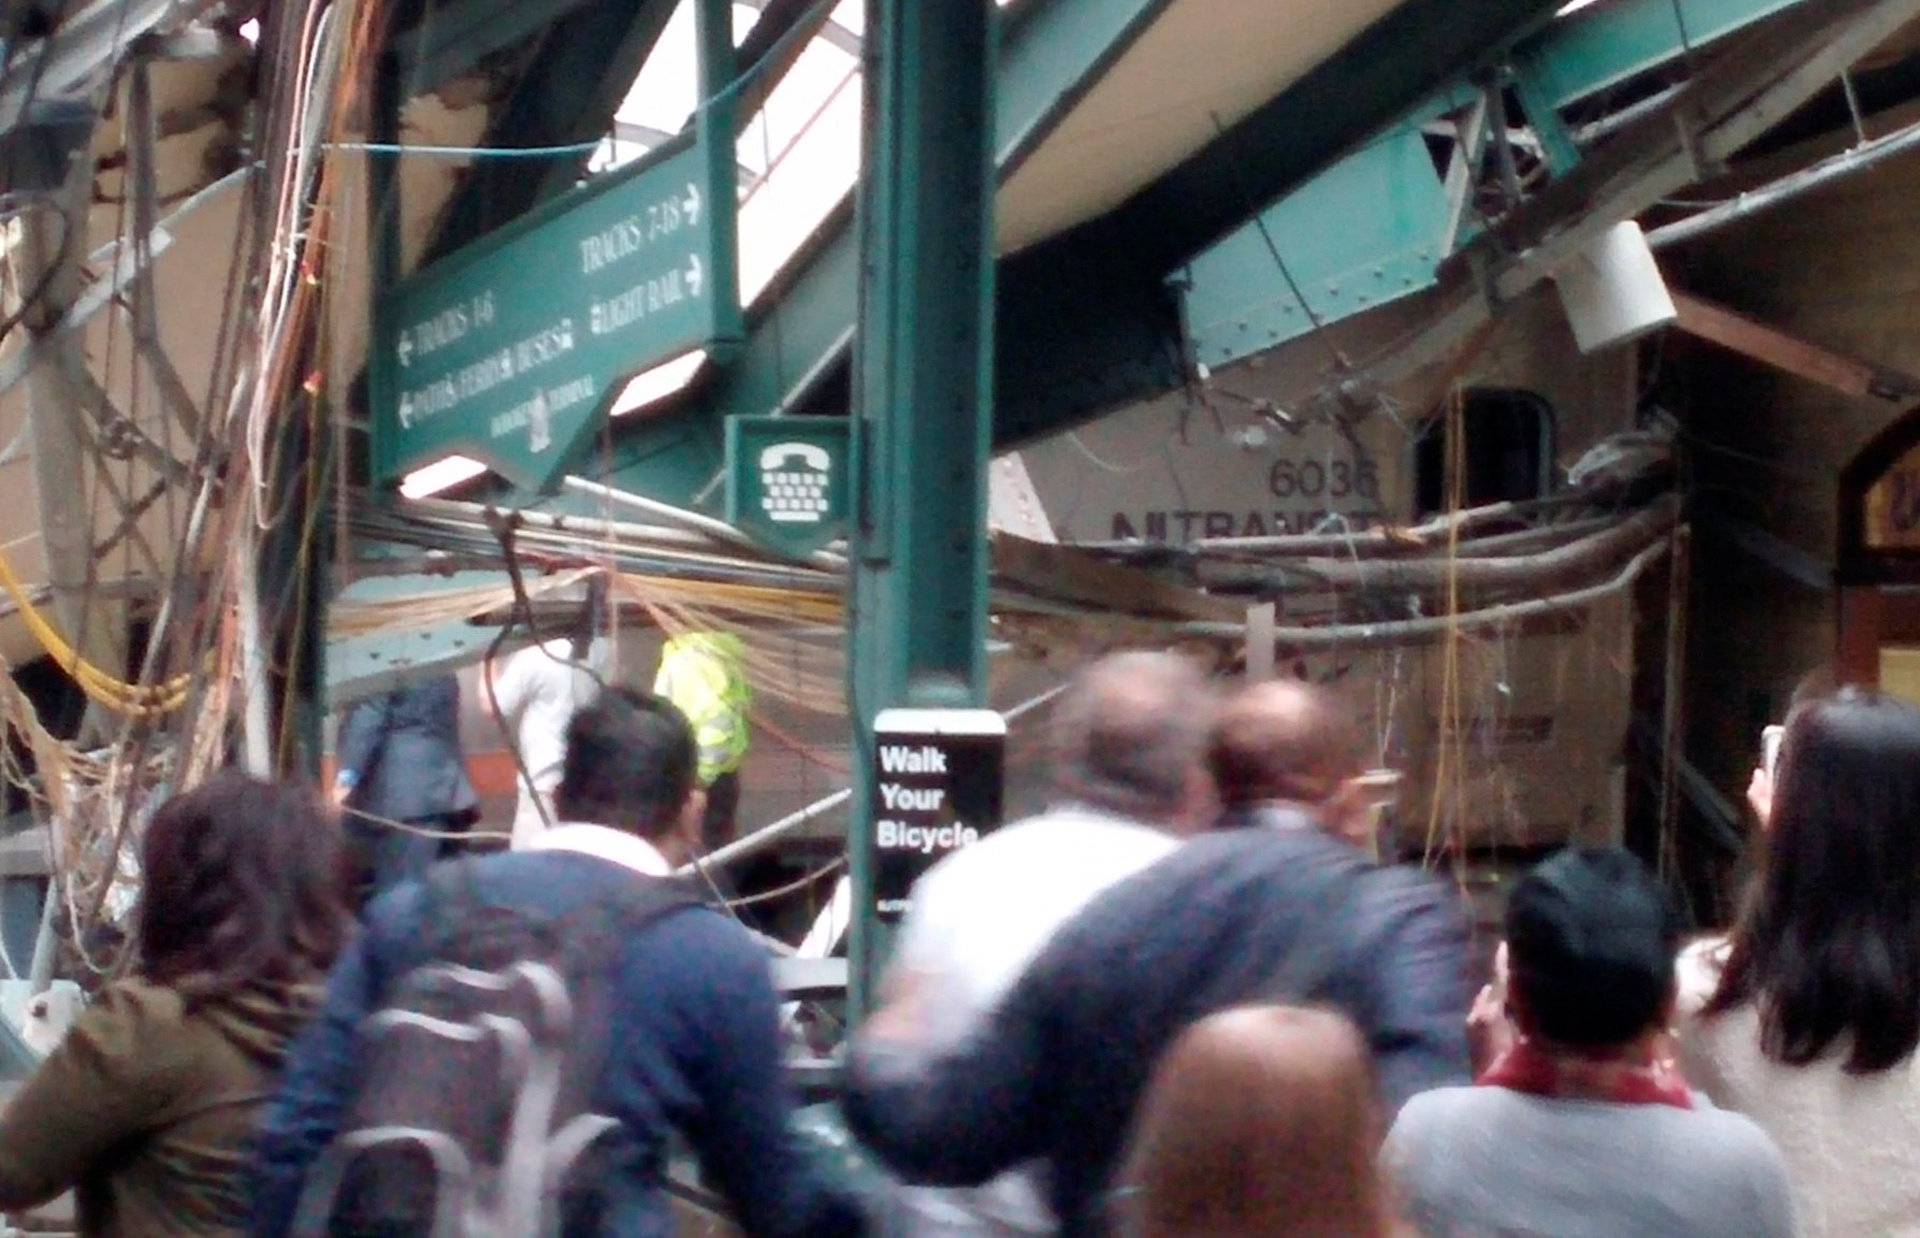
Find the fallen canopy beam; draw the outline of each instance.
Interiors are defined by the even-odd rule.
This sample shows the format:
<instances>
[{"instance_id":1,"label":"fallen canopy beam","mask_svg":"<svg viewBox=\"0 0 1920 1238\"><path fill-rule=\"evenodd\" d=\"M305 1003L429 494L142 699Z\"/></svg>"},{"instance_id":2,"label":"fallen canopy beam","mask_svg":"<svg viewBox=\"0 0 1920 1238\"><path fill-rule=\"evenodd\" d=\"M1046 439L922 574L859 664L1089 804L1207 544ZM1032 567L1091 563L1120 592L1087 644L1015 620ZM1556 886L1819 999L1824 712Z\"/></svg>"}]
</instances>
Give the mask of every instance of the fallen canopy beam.
<instances>
[{"instance_id":1,"label":"fallen canopy beam","mask_svg":"<svg viewBox=\"0 0 1920 1238\"><path fill-rule=\"evenodd\" d=\"M1279 627L1274 632L1276 648L1297 653L1334 650L1344 652L1422 643L1455 632L1465 635L1496 634L1528 621L1581 609L1620 592L1634 584L1648 567L1668 553L1670 541L1663 539L1643 549L1609 580L1550 597L1502 604L1454 614L1375 623L1341 624L1312 627ZM1190 623L1177 626L1176 633L1192 638L1236 643L1245 639L1246 624Z\"/></svg>"},{"instance_id":2,"label":"fallen canopy beam","mask_svg":"<svg viewBox=\"0 0 1920 1238\"><path fill-rule=\"evenodd\" d=\"M1764 133L1834 80L1839 74L1920 14L1920 0L1834 0L1791 12L1743 37L1704 67L1670 105L1631 124L1592 152L1589 158L1448 261L1434 295L1436 309L1424 329L1384 359L1342 378L1341 387L1375 389L1406 381L1460 353L1503 303L1515 300L1542 283L1602 232L1695 182Z\"/></svg>"},{"instance_id":3,"label":"fallen canopy beam","mask_svg":"<svg viewBox=\"0 0 1920 1238\"><path fill-rule=\"evenodd\" d=\"M1920 396L1920 378L1837 352L1709 300L1676 290L1671 295L1679 316L1676 324L1682 331L1772 367L1855 398L1874 399L1903 408Z\"/></svg>"},{"instance_id":4,"label":"fallen canopy beam","mask_svg":"<svg viewBox=\"0 0 1920 1238\"><path fill-rule=\"evenodd\" d=\"M1860 144L1762 186L1739 193L1732 200L1648 232L1648 242L1656 250L1689 241L1782 204L1825 185L1869 169L1920 146L1920 124L1915 124Z\"/></svg>"},{"instance_id":5,"label":"fallen canopy beam","mask_svg":"<svg viewBox=\"0 0 1920 1238\"><path fill-rule=\"evenodd\" d=\"M1549 550L1503 557L1432 556L1408 560L1294 559L1278 563L1249 564L1217 561L1201 565L1202 582L1210 586L1243 589L1274 589L1315 585L1335 591L1436 592L1453 585L1476 592L1552 589L1613 563L1669 532L1679 519L1679 499L1668 495L1601 530Z\"/></svg>"}]
</instances>

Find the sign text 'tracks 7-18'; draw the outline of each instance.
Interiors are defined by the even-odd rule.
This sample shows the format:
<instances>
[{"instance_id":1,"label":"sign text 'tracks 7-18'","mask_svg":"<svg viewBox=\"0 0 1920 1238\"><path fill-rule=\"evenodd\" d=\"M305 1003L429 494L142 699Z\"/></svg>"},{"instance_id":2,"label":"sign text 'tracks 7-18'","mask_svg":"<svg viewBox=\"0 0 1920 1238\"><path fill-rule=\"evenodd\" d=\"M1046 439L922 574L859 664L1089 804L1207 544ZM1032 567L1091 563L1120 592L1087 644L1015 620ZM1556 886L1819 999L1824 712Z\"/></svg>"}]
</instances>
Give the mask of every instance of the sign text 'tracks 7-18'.
<instances>
[{"instance_id":1,"label":"sign text 'tracks 7-18'","mask_svg":"<svg viewBox=\"0 0 1920 1238\"><path fill-rule=\"evenodd\" d=\"M609 173L419 272L382 296L370 363L376 478L385 482L449 454L469 455L522 485L544 488L595 424L616 383L646 368L738 332L737 290L716 285L714 246L733 242L718 235L704 149L688 135L631 167Z\"/></svg>"}]
</instances>

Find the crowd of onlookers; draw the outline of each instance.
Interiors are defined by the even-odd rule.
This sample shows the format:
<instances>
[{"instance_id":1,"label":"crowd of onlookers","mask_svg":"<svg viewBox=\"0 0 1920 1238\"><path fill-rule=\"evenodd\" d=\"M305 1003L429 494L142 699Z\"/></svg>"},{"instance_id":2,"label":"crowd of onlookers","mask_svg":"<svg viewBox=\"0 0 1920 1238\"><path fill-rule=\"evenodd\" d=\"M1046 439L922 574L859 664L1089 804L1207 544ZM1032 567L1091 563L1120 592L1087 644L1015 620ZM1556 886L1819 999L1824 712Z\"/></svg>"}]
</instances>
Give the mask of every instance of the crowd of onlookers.
<instances>
[{"instance_id":1,"label":"crowd of onlookers","mask_svg":"<svg viewBox=\"0 0 1920 1238\"><path fill-rule=\"evenodd\" d=\"M796 1136L783 1059L787 1028L760 938L672 878L701 848L700 752L684 717L660 699L613 686L573 713L542 830L524 848L440 865L353 909L337 815L315 794L226 773L172 800L145 827L135 972L107 985L0 1117L0 1208L19 1209L73 1188L84 1234L671 1234L676 1226L669 1167L681 1143L749 1234L1498 1235L1920 1235L1920 708L1868 691L1818 693L1793 709L1777 764L1754 774L1758 862L1744 910L1726 935L1690 941L1650 869L1620 848L1569 847L1513 884L1490 974L1456 893L1436 877L1374 857L1362 747L1349 717L1317 688L1280 680L1224 691L1173 655L1127 653L1104 658L1077 676L1051 721L1054 807L947 857L917 884L874 1010L849 1039L840 1108L865 1154L889 1171L880 1187ZM459 1002L503 975L533 995L526 1010L461 1020ZM401 1191L355 1158L399 1145L422 1158ZM419 1070L380 1064L392 1043L420 1044Z\"/></svg>"}]
</instances>

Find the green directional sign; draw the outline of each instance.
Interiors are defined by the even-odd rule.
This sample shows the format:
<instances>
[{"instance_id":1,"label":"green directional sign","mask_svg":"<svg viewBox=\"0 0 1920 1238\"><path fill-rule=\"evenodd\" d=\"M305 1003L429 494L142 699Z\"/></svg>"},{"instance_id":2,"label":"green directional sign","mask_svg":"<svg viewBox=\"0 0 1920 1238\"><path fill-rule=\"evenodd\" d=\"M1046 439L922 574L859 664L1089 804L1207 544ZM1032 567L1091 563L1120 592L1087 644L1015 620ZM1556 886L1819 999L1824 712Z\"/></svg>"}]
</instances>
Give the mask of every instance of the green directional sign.
<instances>
[{"instance_id":1,"label":"green directional sign","mask_svg":"<svg viewBox=\"0 0 1920 1238\"><path fill-rule=\"evenodd\" d=\"M846 418L780 416L732 416L726 422L728 521L757 541L788 556L799 557L844 535L851 488L848 422Z\"/></svg>"},{"instance_id":2,"label":"green directional sign","mask_svg":"<svg viewBox=\"0 0 1920 1238\"><path fill-rule=\"evenodd\" d=\"M469 455L523 486L546 488L598 423L601 412L622 379L690 350L740 336L733 256L733 186L716 186L707 169L714 164L698 138L688 134L627 168L605 175L412 276L380 298L370 366L375 476L384 483L449 454Z\"/></svg>"}]
</instances>

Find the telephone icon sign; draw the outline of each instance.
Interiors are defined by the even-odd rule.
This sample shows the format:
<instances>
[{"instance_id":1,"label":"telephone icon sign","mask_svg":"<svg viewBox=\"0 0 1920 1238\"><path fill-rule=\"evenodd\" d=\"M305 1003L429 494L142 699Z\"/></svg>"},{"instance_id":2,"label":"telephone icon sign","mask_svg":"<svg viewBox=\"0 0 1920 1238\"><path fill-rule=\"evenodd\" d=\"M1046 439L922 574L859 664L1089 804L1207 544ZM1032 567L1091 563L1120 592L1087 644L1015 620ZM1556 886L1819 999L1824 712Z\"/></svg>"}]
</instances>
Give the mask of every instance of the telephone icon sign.
<instances>
[{"instance_id":1,"label":"telephone icon sign","mask_svg":"<svg viewBox=\"0 0 1920 1238\"><path fill-rule=\"evenodd\" d=\"M831 457L825 449L807 442L783 442L767 446L760 452L758 462L761 478L761 507L768 519L784 524L817 524L825 519L829 510L828 489L831 484Z\"/></svg>"},{"instance_id":2,"label":"telephone icon sign","mask_svg":"<svg viewBox=\"0 0 1920 1238\"><path fill-rule=\"evenodd\" d=\"M844 534L851 491L851 438L846 417L774 415L734 415L726 418L726 515L729 522L758 543L787 557L802 558L823 548Z\"/></svg>"}]
</instances>

